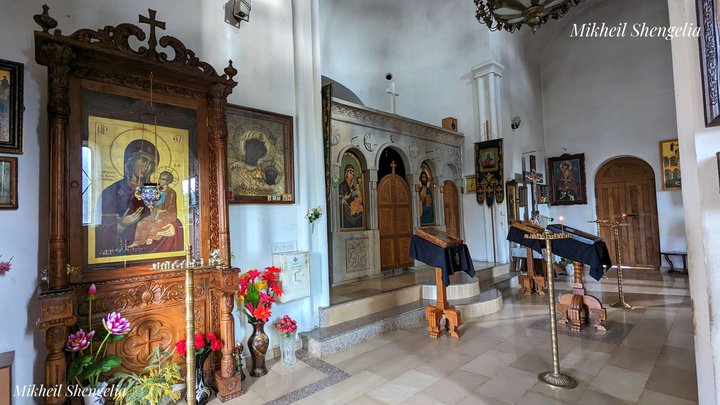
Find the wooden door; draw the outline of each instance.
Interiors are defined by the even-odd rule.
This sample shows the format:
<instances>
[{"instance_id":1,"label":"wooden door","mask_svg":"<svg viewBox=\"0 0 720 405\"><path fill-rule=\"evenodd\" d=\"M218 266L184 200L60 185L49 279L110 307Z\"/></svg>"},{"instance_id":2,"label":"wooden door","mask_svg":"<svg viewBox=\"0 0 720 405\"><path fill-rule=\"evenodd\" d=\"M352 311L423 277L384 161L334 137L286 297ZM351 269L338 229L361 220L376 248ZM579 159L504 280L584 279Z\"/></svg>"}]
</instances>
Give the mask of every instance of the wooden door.
<instances>
[{"instance_id":1,"label":"wooden door","mask_svg":"<svg viewBox=\"0 0 720 405\"><path fill-rule=\"evenodd\" d=\"M621 221L623 212L629 215L626 219L629 224L628 228L620 228L620 241L623 266L658 269L660 265L659 250L659 233L654 171L648 164L640 159L629 157L625 157L612 160L601 167L597 174L595 182L597 215L599 219L607 219L611 221ZM613 243L613 228L602 227L599 234L607 243L613 262L615 262L615 247Z\"/></svg>"},{"instance_id":2,"label":"wooden door","mask_svg":"<svg viewBox=\"0 0 720 405\"><path fill-rule=\"evenodd\" d=\"M459 201L458 190L454 182L446 179L443 184L444 217L445 219L446 231L455 237L460 238L459 207Z\"/></svg>"},{"instance_id":3,"label":"wooden door","mask_svg":"<svg viewBox=\"0 0 720 405\"><path fill-rule=\"evenodd\" d=\"M411 201L409 188L406 182L399 176L393 173L383 177L378 186L378 215L380 238L381 270L387 270L411 266L415 263L409 256L410 244L413 231Z\"/></svg>"}]
</instances>

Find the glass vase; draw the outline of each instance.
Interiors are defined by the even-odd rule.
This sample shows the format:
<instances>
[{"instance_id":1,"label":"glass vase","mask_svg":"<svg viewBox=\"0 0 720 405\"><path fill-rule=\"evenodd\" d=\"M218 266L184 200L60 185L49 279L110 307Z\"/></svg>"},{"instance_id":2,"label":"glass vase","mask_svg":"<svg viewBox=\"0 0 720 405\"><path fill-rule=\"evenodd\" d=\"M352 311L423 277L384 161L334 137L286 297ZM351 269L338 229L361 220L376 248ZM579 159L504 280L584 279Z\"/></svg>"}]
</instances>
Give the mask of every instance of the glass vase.
<instances>
[{"instance_id":1,"label":"glass vase","mask_svg":"<svg viewBox=\"0 0 720 405\"><path fill-rule=\"evenodd\" d=\"M279 343L281 355L281 364L287 366L293 366L296 362L296 358L295 354L296 348L296 332L279 332L280 341Z\"/></svg>"}]
</instances>

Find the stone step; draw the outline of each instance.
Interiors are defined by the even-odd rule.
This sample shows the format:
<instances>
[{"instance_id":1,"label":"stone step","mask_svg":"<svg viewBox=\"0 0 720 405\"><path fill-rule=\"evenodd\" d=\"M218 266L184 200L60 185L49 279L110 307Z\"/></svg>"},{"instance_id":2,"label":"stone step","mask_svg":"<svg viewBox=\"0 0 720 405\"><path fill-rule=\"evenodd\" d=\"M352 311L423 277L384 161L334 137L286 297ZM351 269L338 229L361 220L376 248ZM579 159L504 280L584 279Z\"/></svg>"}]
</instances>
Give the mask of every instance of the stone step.
<instances>
[{"instance_id":1,"label":"stone step","mask_svg":"<svg viewBox=\"0 0 720 405\"><path fill-rule=\"evenodd\" d=\"M317 328L309 332L300 334L302 340L303 348L313 355L319 357L325 356L374 338L385 333L408 326L412 326L425 322L425 313L424 306L429 305L435 305L435 300L423 299L417 301L381 311L373 313L369 315L330 326ZM472 297L459 299L449 300L449 304L459 310L464 323L468 319L493 313L499 311L502 307L502 297L497 289L489 289Z\"/></svg>"},{"instance_id":2,"label":"stone step","mask_svg":"<svg viewBox=\"0 0 720 405\"><path fill-rule=\"evenodd\" d=\"M322 308L319 311L319 327L329 327L356 319L365 317L374 313L385 311L394 308L418 301L422 298L420 285L413 285L411 286L389 291L383 293Z\"/></svg>"}]
</instances>

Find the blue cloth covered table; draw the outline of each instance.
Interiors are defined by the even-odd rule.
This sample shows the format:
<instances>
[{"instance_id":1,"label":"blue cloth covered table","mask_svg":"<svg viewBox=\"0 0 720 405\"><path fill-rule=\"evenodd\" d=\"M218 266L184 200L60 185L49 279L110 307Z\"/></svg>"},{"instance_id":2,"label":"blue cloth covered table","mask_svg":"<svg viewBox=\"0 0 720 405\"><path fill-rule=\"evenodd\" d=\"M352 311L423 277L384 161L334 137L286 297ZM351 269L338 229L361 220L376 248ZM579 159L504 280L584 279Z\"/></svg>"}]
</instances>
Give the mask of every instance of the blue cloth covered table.
<instances>
[{"instance_id":1,"label":"blue cloth covered table","mask_svg":"<svg viewBox=\"0 0 720 405\"><path fill-rule=\"evenodd\" d=\"M475 270L467 246L464 244L448 248L442 248L416 235L412 235L409 256L430 266L442 269L442 281L445 286L449 286L449 276L459 271L465 271L470 277L475 277Z\"/></svg>"},{"instance_id":2,"label":"blue cloth covered table","mask_svg":"<svg viewBox=\"0 0 720 405\"><path fill-rule=\"evenodd\" d=\"M557 239L551 241L552 253L559 256L575 261L586 264L590 266L590 274L594 279L599 281L602 277L604 273L604 268L611 268L612 264L607 247L604 241L600 239L590 244L574 239ZM511 226L507 236L507 240L518 243L537 252L541 253L545 246L545 240L530 239L523 237L527 232L512 226Z\"/></svg>"}]
</instances>

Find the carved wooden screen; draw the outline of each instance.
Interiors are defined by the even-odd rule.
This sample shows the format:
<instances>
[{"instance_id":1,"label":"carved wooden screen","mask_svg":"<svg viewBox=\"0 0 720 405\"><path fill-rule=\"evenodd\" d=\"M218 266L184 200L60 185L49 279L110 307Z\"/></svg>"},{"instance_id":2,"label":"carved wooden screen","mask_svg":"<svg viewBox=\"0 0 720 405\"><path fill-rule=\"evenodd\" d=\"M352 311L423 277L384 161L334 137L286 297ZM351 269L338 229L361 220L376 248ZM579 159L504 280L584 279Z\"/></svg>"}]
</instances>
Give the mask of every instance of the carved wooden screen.
<instances>
[{"instance_id":1,"label":"carved wooden screen","mask_svg":"<svg viewBox=\"0 0 720 405\"><path fill-rule=\"evenodd\" d=\"M45 331L47 349L45 387L66 383L66 358L63 349L69 327L87 319L86 291L89 284L96 283L98 292L94 308L95 326L108 311L119 311L130 320L132 328L128 336L108 349L122 358L124 370L140 371L146 364L145 358L153 346L167 347L184 337L184 272L152 270L150 263L183 259L183 247L188 244L204 259L216 248L225 262L229 263L227 205L225 197L227 128L225 122L226 99L236 84L232 79L237 72L231 64L219 75L212 66L199 60L180 40L170 36L156 37L156 28L165 29L165 23L157 20L153 9L139 21L150 26L147 44L134 48L129 43L146 40L146 34L140 27L127 23L95 30L83 29L64 36L44 5L43 13L33 17L43 30L35 32L36 62L48 67L48 113L50 156L50 179L49 256L47 285L40 294L40 330ZM235 270L226 267L197 271L194 295L196 328L199 332L218 331L224 343L220 357L206 363L206 376L218 386L220 400L231 399L242 392L233 362L234 330L232 315L237 278ZM164 210L150 211L134 198L135 187L145 181L162 182ZM63 403L64 396L46 398L46 403Z\"/></svg>"}]
</instances>

